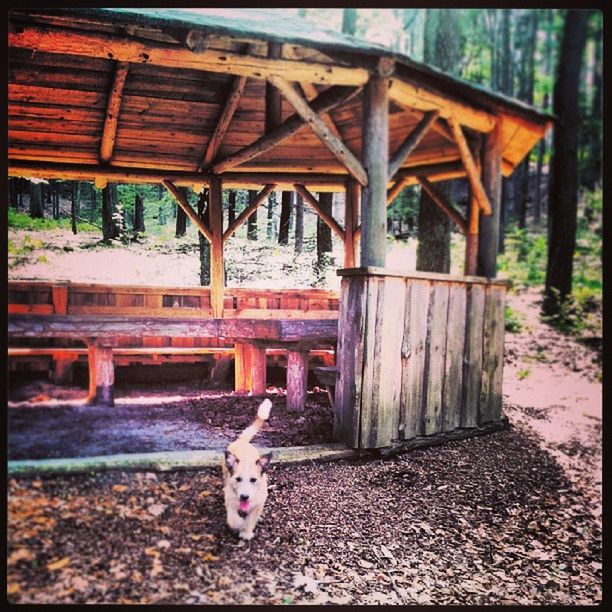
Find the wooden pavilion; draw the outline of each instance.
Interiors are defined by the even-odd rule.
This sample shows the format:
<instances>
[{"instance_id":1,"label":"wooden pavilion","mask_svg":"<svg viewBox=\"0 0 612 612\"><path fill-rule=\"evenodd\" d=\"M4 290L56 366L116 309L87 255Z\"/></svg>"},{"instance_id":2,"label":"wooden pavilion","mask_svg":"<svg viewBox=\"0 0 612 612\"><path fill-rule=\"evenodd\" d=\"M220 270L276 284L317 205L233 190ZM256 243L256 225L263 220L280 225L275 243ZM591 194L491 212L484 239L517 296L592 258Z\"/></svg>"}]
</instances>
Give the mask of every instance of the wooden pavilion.
<instances>
[{"instance_id":1,"label":"wooden pavilion","mask_svg":"<svg viewBox=\"0 0 612 612\"><path fill-rule=\"evenodd\" d=\"M504 283L495 279L501 176L508 176L551 126L552 117L522 103L469 84L379 46L335 32L313 30L311 24L272 10L202 9L191 12L169 9L39 9L14 9L9 15L9 176L93 180L101 188L109 182L163 183L211 245L211 281L207 314L173 322L176 335L218 335L236 342L237 389L261 389L261 336L290 348L295 404L303 403L305 356L316 339L338 339L334 433L353 448L387 447L398 441L483 425L501 419ZM344 264L337 332L334 318L282 319L269 312L255 320L228 307L223 274L224 244L273 189L296 190L344 243ZM399 273L385 268L386 208L405 186L419 183L466 236L465 276ZM149 320L107 320L72 314L67 304L42 316L16 308L9 317L9 337L63 337L76 327L90 348L91 397L96 398L96 388L112 386L112 337L127 333L168 335ZM226 186L260 191L232 224L223 228L222 192ZM472 195L465 215L439 192L436 182L467 177ZM177 189L181 186L209 189L209 224L205 224ZM346 192L343 222L324 212L314 192Z\"/></svg>"}]
</instances>

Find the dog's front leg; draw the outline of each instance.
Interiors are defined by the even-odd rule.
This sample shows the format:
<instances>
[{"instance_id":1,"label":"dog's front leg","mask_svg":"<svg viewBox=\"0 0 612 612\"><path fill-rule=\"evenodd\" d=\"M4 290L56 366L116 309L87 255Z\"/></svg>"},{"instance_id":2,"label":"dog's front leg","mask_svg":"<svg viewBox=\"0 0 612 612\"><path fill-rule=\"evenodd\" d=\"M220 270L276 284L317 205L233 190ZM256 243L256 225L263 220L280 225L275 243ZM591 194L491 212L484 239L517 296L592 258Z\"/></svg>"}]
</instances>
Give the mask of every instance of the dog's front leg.
<instances>
[{"instance_id":1,"label":"dog's front leg","mask_svg":"<svg viewBox=\"0 0 612 612\"><path fill-rule=\"evenodd\" d=\"M244 523L242 529L239 534L239 537L245 540L251 540L254 535L254 529L260 517L263 508L260 506L253 508L244 520Z\"/></svg>"}]
</instances>

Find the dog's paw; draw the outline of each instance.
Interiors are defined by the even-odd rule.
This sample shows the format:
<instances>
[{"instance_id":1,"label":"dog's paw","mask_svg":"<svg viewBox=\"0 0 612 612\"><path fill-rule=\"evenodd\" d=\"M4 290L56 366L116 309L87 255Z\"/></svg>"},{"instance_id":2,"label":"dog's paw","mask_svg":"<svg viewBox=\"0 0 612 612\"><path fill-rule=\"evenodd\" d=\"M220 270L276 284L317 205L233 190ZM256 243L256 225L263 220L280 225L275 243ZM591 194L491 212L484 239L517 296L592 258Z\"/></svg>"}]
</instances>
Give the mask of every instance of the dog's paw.
<instances>
[{"instance_id":1,"label":"dog's paw","mask_svg":"<svg viewBox=\"0 0 612 612\"><path fill-rule=\"evenodd\" d=\"M242 531L238 534L240 538L247 541L251 540L254 536L254 532L252 531Z\"/></svg>"}]
</instances>

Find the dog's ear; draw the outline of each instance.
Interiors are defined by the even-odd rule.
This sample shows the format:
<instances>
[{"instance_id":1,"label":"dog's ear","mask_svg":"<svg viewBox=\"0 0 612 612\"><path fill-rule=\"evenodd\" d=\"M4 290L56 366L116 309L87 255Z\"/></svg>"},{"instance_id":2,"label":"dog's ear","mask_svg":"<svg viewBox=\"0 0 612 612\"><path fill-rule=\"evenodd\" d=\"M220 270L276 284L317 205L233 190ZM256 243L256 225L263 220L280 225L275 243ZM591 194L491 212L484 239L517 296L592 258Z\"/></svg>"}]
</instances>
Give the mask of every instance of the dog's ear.
<instances>
[{"instance_id":1,"label":"dog's ear","mask_svg":"<svg viewBox=\"0 0 612 612\"><path fill-rule=\"evenodd\" d=\"M232 453L226 449L225 454L225 463L231 475L233 472L238 461L237 457Z\"/></svg>"},{"instance_id":2,"label":"dog's ear","mask_svg":"<svg viewBox=\"0 0 612 612\"><path fill-rule=\"evenodd\" d=\"M257 461L257 463L260 467L262 473L266 472L269 466L269 464L273 454L272 452L269 453L260 457Z\"/></svg>"}]
</instances>

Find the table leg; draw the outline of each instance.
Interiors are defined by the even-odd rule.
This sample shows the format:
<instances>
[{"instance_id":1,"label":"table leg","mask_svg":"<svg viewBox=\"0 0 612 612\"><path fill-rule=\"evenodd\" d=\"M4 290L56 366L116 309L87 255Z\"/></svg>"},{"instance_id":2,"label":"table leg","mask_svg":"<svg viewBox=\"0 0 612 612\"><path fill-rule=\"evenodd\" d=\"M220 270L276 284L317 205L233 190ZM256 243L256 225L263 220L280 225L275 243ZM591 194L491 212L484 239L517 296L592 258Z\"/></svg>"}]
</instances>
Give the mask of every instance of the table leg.
<instances>
[{"instance_id":1,"label":"table leg","mask_svg":"<svg viewBox=\"0 0 612 612\"><path fill-rule=\"evenodd\" d=\"M87 398L87 403L91 405L114 406L114 392L113 388L114 380L114 369L112 349L113 348L92 343L88 345L89 381L89 392Z\"/></svg>"},{"instance_id":2,"label":"table leg","mask_svg":"<svg viewBox=\"0 0 612 612\"><path fill-rule=\"evenodd\" d=\"M307 388L307 381L309 356L308 352L287 350L287 395L286 406L289 411L303 411L305 407Z\"/></svg>"},{"instance_id":3,"label":"table leg","mask_svg":"<svg viewBox=\"0 0 612 612\"><path fill-rule=\"evenodd\" d=\"M237 342L235 345L235 392L250 392L254 394L261 394L265 393L266 387L266 352L264 348L257 347L249 343Z\"/></svg>"}]
</instances>

